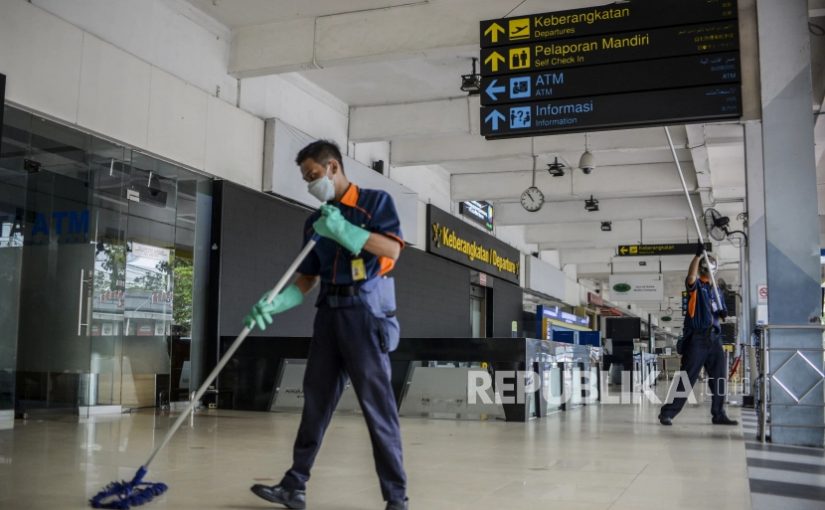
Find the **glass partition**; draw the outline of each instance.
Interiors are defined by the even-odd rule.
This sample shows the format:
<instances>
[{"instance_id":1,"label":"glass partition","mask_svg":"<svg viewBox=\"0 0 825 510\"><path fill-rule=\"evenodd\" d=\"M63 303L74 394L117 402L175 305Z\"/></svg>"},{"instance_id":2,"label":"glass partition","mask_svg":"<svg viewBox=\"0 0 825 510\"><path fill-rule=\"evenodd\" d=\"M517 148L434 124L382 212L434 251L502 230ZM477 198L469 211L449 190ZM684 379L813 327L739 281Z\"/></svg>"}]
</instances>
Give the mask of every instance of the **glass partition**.
<instances>
[{"instance_id":1,"label":"glass partition","mask_svg":"<svg viewBox=\"0 0 825 510\"><path fill-rule=\"evenodd\" d=\"M211 179L148 155L7 106L0 159L0 409L67 411L76 412L78 407L109 405L138 408L186 398L194 368L190 366L190 354L202 340L205 301L194 297L195 280L206 275L211 214Z\"/></svg>"}]
</instances>

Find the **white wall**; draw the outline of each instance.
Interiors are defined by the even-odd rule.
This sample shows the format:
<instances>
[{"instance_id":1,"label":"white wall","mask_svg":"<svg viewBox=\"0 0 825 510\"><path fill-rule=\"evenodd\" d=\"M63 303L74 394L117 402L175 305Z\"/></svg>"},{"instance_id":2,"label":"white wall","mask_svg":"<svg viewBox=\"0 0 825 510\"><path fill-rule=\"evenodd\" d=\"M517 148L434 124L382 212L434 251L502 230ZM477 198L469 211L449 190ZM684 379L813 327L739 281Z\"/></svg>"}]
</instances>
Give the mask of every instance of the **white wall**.
<instances>
[{"instance_id":1,"label":"white wall","mask_svg":"<svg viewBox=\"0 0 825 510\"><path fill-rule=\"evenodd\" d=\"M494 231L494 235L505 242L518 249L523 253L528 255L537 250L537 245L526 243L524 234L525 230L525 226L495 226Z\"/></svg>"},{"instance_id":2,"label":"white wall","mask_svg":"<svg viewBox=\"0 0 825 510\"><path fill-rule=\"evenodd\" d=\"M9 101L63 121L106 136L169 159L260 191L263 148L263 121L224 102L164 71L25 1L4 0L0 13L0 72L7 76L6 97Z\"/></svg>"},{"instance_id":3,"label":"white wall","mask_svg":"<svg viewBox=\"0 0 825 510\"><path fill-rule=\"evenodd\" d=\"M264 119L277 118L317 139L328 139L336 142L344 153L347 149L347 128L349 111L347 105L308 80L295 73L276 75L241 80L240 108Z\"/></svg>"},{"instance_id":4,"label":"white wall","mask_svg":"<svg viewBox=\"0 0 825 510\"><path fill-rule=\"evenodd\" d=\"M384 175L390 174L390 143L386 141L381 142L349 143L348 155L354 159L371 168L373 162L380 160L384 162Z\"/></svg>"},{"instance_id":5,"label":"white wall","mask_svg":"<svg viewBox=\"0 0 825 510\"><path fill-rule=\"evenodd\" d=\"M152 65L177 76L210 95L219 97L233 105L237 102L237 80L227 74L231 37L229 29L183 0L31 0L33 4ZM2 0L6 5L14 0Z\"/></svg>"}]
</instances>

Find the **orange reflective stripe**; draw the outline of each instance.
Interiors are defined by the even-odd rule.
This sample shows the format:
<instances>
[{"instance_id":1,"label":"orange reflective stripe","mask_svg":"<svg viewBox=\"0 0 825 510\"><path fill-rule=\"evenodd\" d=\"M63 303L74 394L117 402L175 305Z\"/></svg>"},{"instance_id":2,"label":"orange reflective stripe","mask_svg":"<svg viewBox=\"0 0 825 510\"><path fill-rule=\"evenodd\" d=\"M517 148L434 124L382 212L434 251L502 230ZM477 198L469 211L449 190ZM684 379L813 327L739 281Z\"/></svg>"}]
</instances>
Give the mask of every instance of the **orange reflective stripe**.
<instances>
[{"instance_id":1,"label":"orange reflective stripe","mask_svg":"<svg viewBox=\"0 0 825 510\"><path fill-rule=\"evenodd\" d=\"M395 265L395 261L388 257L381 256L379 259L380 268L379 269L379 276L382 276L388 273L393 269Z\"/></svg>"},{"instance_id":2,"label":"orange reflective stripe","mask_svg":"<svg viewBox=\"0 0 825 510\"><path fill-rule=\"evenodd\" d=\"M688 313L691 318L695 317L695 312L697 300L697 290L690 291L690 297L688 305Z\"/></svg>"},{"instance_id":3,"label":"orange reflective stripe","mask_svg":"<svg viewBox=\"0 0 825 510\"><path fill-rule=\"evenodd\" d=\"M345 193L342 197L340 201L341 204L351 207L357 207L357 202L359 197L359 193L358 188L355 184L350 184Z\"/></svg>"}]
</instances>

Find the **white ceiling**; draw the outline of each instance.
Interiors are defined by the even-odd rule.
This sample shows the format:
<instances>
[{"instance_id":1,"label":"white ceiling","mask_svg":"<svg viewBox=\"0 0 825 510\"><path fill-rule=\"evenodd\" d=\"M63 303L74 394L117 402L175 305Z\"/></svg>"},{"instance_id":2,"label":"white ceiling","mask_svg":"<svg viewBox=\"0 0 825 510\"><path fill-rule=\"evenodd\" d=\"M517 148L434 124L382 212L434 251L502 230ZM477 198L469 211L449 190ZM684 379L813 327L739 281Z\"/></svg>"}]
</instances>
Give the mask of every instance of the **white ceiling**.
<instances>
[{"instance_id":1,"label":"white ceiling","mask_svg":"<svg viewBox=\"0 0 825 510\"><path fill-rule=\"evenodd\" d=\"M258 25L277 22L285 22L305 18L312 18L331 15L392 7L417 2L413 0L259 0L186 0L198 8L232 29L247 26Z\"/></svg>"},{"instance_id":2,"label":"white ceiling","mask_svg":"<svg viewBox=\"0 0 825 510\"><path fill-rule=\"evenodd\" d=\"M387 62L375 62L307 71L302 73L305 77L332 93L350 106L355 106L409 103L462 96L466 94L459 90L460 76L471 72L472 58L479 56L477 47L447 51L442 53L434 52L426 56L413 57Z\"/></svg>"},{"instance_id":3,"label":"white ceiling","mask_svg":"<svg viewBox=\"0 0 825 510\"><path fill-rule=\"evenodd\" d=\"M523 227L526 240L545 250L559 250L562 263L579 265L579 275L598 282L606 282L614 261L646 272L662 264L666 282L664 302L646 307L653 312L670 304L677 311L689 256L646 260L648 266L638 266L638 261L616 260L612 246L638 242L683 242L697 237L662 128L629 129L589 133L589 146L596 158L597 170L590 176L570 167L566 176L558 179L548 176L545 166L555 158L574 168L584 148L583 134L535 137L539 173L536 182L549 201L542 213L530 214L518 206L519 195L531 182L531 147L526 140L483 141L478 133L478 101L459 91L460 75L471 72L471 59L478 56L478 24L479 20L530 13L554 11L606 4L607 0L323 0L187 0L233 30L233 40L241 38L249 45L237 51L234 73L240 77L300 70L301 74L351 107L350 134L353 142L391 141L393 168L431 164L448 174L451 200L491 199L505 224ZM715 207L731 218L733 228L740 228L745 190L743 129L739 122L689 126L671 126L677 153L698 208ZM819 104L825 91L825 37L812 37L815 104ZM738 284L738 249L727 241L720 244L727 283ZM255 54L259 47L248 41L281 41L284 50L268 60ZM373 110L363 141L357 139L359 112ZM602 202L600 213L585 212L582 200L592 194ZM614 231L606 234L597 229L601 220L614 220ZM825 9L825 0L810 0L810 9ZM263 24L284 23L269 35ZM278 39L278 32L293 34L288 39ZM671 325L679 326L678 311ZM815 19L825 26L825 17Z\"/></svg>"}]
</instances>

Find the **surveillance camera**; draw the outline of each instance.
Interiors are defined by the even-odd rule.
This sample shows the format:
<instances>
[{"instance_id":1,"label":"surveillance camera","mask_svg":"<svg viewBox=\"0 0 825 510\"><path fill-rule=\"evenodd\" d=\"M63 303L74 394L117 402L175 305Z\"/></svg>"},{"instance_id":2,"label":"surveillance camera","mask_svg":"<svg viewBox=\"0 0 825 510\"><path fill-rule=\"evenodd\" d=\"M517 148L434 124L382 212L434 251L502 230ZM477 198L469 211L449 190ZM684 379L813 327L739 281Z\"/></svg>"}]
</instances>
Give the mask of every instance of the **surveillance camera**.
<instances>
[{"instance_id":1,"label":"surveillance camera","mask_svg":"<svg viewBox=\"0 0 825 510\"><path fill-rule=\"evenodd\" d=\"M596 167L594 155L588 150L586 150L582 155L580 161L579 166L582 170L584 174L591 174Z\"/></svg>"}]
</instances>

